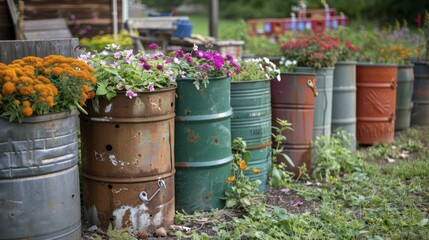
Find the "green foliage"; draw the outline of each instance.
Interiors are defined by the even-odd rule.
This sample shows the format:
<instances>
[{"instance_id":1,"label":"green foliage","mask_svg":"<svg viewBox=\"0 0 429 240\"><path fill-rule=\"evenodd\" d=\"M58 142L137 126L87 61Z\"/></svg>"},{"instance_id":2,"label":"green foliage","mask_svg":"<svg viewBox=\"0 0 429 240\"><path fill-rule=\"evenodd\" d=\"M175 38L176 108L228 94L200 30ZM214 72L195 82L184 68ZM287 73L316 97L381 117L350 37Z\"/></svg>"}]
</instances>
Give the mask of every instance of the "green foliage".
<instances>
[{"instance_id":1,"label":"green foliage","mask_svg":"<svg viewBox=\"0 0 429 240\"><path fill-rule=\"evenodd\" d=\"M251 36L253 37L248 37L245 43L244 50L244 52L250 54L254 54L255 56L264 57L278 57L283 55L278 44L272 41L268 38L264 36Z\"/></svg>"},{"instance_id":2,"label":"green foliage","mask_svg":"<svg viewBox=\"0 0 429 240\"><path fill-rule=\"evenodd\" d=\"M331 180L335 177L339 176L341 172L345 173L360 172L364 171L364 164L362 159L357 155L352 153L348 148L350 136L349 137L345 131L336 131L330 138L322 136L318 136L313 144L313 160L315 164L315 168L313 172L314 177L319 180Z\"/></svg>"},{"instance_id":3,"label":"green foliage","mask_svg":"<svg viewBox=\"0 0 429 240\"><path fill-rule=\"evenodd\" d=\"M131 235L128 231L127 229L114 229L110 223L109 226L107 230L107 235L108 239L113 240L136 240L136 238ZM99 240L103 239L102 237L95 233L93 237L97 240Z\"/></svg>"},{"instance_id":4,"label":"green foliage","mask_svg":"<svg viewBox=\"0 0 429 240\"><path fill-rule=\"evenodd\" d=\"M223 198L226 202L226 207L229 208L237 207L247 209L253 205L258 198L259 194L259 190L258 186L261 184L260 180L250 181L248 176L244 175L244 171L248 169L247 163L251 158L250 153L246 149L246 143L240 138L235 138L232 143L232 150L234 159L232 168L233 172L232 176L228 177L227 183L231 185L229 189L225 192L225 197ZM255 168L254 173L256 174Z\"/></svg>"},{"instance_id":5,"label":"green foliage","mask_svg":"<svg viewBox=\"0 0 429 240\"><path fill-rule=\"evenodd\" d=\"M257 80L274 79L280 81L280 71L275 64L271 62L268 58L264 57L265 58L253 58L239 61L238 63L240 67L240 74L233 74L231 78L232 81L248 81Z\"/></svg>"},{"instance_id":6,"label":"green foliage","mask_svg":"<svg viewBox=\"0 0 429 240\"><path fill-rule=\"evenodd\" d=\"M89 39L90 38L84 38L80 40L80 44L84 47L85 47L86 51L91 51L89 52L95 51L99 52L103 51L108 44L116 43L114 44L119 45L124 49L128 49L133 47L131 38L130 37L128 31L124 30L122 30L118 35L116 40L115 40L113 35L111 34L102 35L98 35Z\"/></svg>"}]
</instances>

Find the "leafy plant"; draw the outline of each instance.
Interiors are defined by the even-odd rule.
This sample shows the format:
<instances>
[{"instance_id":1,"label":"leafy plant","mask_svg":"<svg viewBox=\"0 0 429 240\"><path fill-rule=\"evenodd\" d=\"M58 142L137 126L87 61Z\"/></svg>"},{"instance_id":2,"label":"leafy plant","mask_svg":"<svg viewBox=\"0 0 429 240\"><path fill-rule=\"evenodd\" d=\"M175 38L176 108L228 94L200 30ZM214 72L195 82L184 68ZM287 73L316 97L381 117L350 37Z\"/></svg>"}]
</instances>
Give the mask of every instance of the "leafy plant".
<instances>
[{"instance_id":1,"label":"leafy plant","mask_svg":"<svg viewBox=\"0 0 429 240\"><path fill-rule=\"evenodd\" d=\"M255 181L254 182L250 181L248 176L244 175L244 171L248 169L247 162L251 159L250 152L246 151L246 143L240 138L235 138L232 143L232 150L234 159L232 168L233 174L227 179L227 183L232 185L230 187L225 193L226 207L232 208L233 207L239 207L247 209L253 205L255 200L259 195L259 191L258 187L261 183L260 179ZM254 168L253 170L254 174L258 174L261 170Z\"/></svg>"},{"instance_id":2,"label":"leafy plant","mask_svg":"<svg viewBox=\"0 0 429 240\"><path fill-rule=\"evenodd\" d=\"M91 38L83 38L80 40L80 44L84 47L85 47L86 51L93 52L93 51L102 52L105 48L108 45L113 43L116 45L120 45L123 49L128 49L133 47L131 38L129 35L128 31L124 30L121 30L119 34L117 35L117 39L115 40L113 35L112 34L100 35L95 36Z\"/></svg>"},{"instance_id":3,"label":"leafy plant","mask_svg":"<svg viewBox=\"0 0 429 240\"><path fill-rule=\"evenodd\" d=\"M249 81L253 80L274 79L280 81L280 71L275 64L271 62L268 58L264 57L265 58L253 58L239 61L238 63L240 68L240 74L232 74L232 81Z\"/></svg>"},{"instance_id":4,"label":"leafy plant","mask_svg":"<svg viewBox=\"0 0 429 240\"><path fill-rule=\"evenodd\" d=\"M364 169L364 164L362 159L357 155L352 153L347 147L349 138L344 130L335 132L331 137L318 136L313 144L313 160L315 164L315 167L313 171L313 175L316 179L328 181L332 181L336 177L340 176L340 172L343 175L347 173L358 172L362 172Z\"/></svg>"},{"instance_id":5,"label":"leafy plant","mask_svg":"<svg viewBox=\"0 0 429 240\"><path fill-rule=\"evenodd\" d=\"M0 115L8 118L11 122L16 119L21 123L25 117L46 114L52 112L57 112L77 108L85 113L82 107L87 99L91 99L95 95L93 90L97 80L91 74L95 70L83 62L73 58L69 58L59 55L51 55L41 58L30 56L15 60L11 64L7 65L0 63Z\"/></svg>"},{"instance_id":6,"label":"leafy plant","mask_svg":"<svg viewBox=\"0 0 429 240\"><path fill-rule=\"evenodd\" d=\"M272 41L268 38L264 36L251 36L253 37L249 37L245 43L244 50L244 52L249 54L253 54L258 57L277 57L282 56L282 53L278 44L278 43Z\"/></svg>"},{"instance_id":7,"label":"leafy plant","mask_svg":"<svg viewBox=\"0 0 429 240\"><path fill-rule=\"evenodd\" d=\"M292 130L292 124L286 120L278 119L276 121L279 126L273 126L273 131L272 136L275 146L272 150L272 159L273 163L270 181L271 186L275 188L280 188L286 185L291 181L292 173L286 171L286 166L284 162L279 161L279 156L281 156L289 165L294 166L294 163L287 154L283 153L284 149L283 147L283 143L286 139L283 133L287 130Z\"/></svg>"}]
</instances>

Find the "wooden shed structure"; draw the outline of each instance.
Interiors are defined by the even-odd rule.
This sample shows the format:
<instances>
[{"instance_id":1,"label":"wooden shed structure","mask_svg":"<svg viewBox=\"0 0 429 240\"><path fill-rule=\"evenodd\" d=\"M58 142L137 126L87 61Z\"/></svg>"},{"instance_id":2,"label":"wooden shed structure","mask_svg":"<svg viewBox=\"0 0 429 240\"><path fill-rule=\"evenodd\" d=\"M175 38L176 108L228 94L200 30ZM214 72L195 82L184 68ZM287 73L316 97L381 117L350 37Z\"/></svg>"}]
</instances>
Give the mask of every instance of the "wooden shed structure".
<instances>
[{"instance_id":1,"label":"wooden shed structure","mask_svg":"<svg viewBox=\"0 0 429 240\"><path fill-rule=\"evenodd\" d=\"M25 21L62 18L66 21L68 27L74 36L79 38L90 37L101 34L113 33L113 27L114 17L116 14L118 29L122 21L122 0L37 0L0 0L0 40L12 40L16 39L13 19L8 5L8 1L15 4L21 20ZM114 3L116 6L116 11L114 11Z\"/></svg>"}]
</instances>

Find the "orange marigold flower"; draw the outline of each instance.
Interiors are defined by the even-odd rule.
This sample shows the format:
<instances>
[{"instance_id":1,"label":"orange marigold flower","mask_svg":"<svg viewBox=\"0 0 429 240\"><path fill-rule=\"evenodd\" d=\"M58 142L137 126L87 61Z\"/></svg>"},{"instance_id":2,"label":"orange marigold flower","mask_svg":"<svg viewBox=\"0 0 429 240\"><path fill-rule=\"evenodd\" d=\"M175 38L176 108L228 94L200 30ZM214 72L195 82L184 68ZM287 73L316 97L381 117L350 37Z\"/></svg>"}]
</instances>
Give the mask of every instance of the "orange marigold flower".
<instances>
[{"instance_id":1,"label":"orange marigold flower","mask_svg":"<svg viewBox=\"0 0 429 240\"><path fill-rule=\"evenodd\" d=\"M90 91L86 94L88 94L88 99L93 99L95 96L95 92L94 91Z\"/></svg>"},{"instance_id":2,"label":"orange marigold flower","mask_svg":"<svg viewBox=\"0 0 429 240\"><path fill-rule=\"evenodd\" d=\"M28 107L24 107L22 110L23 115L27 117L31 116L33 114L33 110L29 105Z\"/></svg>"},{"instance_id":3,"label":"orange marigold flower","mask_svg":"<svg viewBox=\"0 0 429 240\"><path fill-rule=\"evenodd\" d=\"M235 176L232 176L228 177L228 178L226 182L227 184L231 184L235 179Z\"/></svg>"},{"instance_id":4,"label":"orange marigold flower","mask_svg":"<svg viewBox=\"0 0 429 240\"><path fill-rule=\"evenodd\" d=\"M44 70L44 74L52 74L52 69L47 68L47 69Z\"/></svg>"},{"instance_id":5,"label":"orange marigold flower","mask_svg":"<svg viewBox=\"0 0 429 240\"><path fill-rule=\"evenodd\" d=\"M83 91L88 92L90 91L89 87L87 85L83 84L82 87Z\"/></svg>"},{"instance_id":6,"label":"orange marigold flower","mask_svg":"<svg viewBox=\"0 0 429 240\"><path fill-rule=\"evenodd\" d=\"M20 101L16 99L16 100L13 101L13 104L18 105L20 104Z\"/></svg>"},{"instance_id":7,"label":"orange marigold flower","mask_svg":"<svg viewBox=\"0 0 429 240\"><path fill-rule=\"evenodd\" d=\"M33 90L32 86L23 86L19 88L19 91L21 95L27 96L33 94L34 91Z\"/></svg>"},{"instance_id":8,"label":"orange marigold flower","mask_svg":"<svg viewBox=\"0 0 429 240\"><path fill-rule=\"evenodd\" d=\"M54 100L52 96L47 96L45 100L46 103L51 107L55 106L54 105Z\"/></svg>"},{"instance_id":9,"label":"orange marigold flower","mask_svg":"<svg viewBox=\"0 0 429 240\"><path fill-rule=\"evenodd\" d=\"M55 67L52 69L52 73L55 75L60 75L64 73L64 70L61 68L59 67Z\"/></svg>"},{"instance_id":10,"label":"orange marigold flower","mask_svg":"<svg viewBox=\"0 0 429 240\"><path fill-rule=\"evenodd\" d=\"M238 161L239 167L241 170L248 170L248 167L245 161L241 159Z\"/></svg>"},{"instance_id":11,"label":"orange marigold flower","mask_svg":"<svg viewBox=\"0 0 429 240\"><path fill-rule=\"evenodd\" d=\"M415 49L413 50L414 54L419 55L420 53L421 52L417 49Z\"/></svg>"},{"instance_id":12,"label":"orange marigold flower","mask_svg":"<svg viewBox=\"0 0 429 240\"><path fill-rule=\"evenodd\" d=\"M262 171L260 169L254 168L253 169L253 173L256 174L260 173Z\"/></svg>"},{"instance_id":13,"label":"orange marigold flower","mask_svg":"<svg viewBox=\"0 0 429 240\"><path fill-rule=\"evenodd\" d=\"M8 96L6 95L10 95L16 91L16 86L11 82L7 82L3 84L2 93L2 94Z\"/></svg>"},{"instance_id":14,"label":"orange marigold flower","mask_svg":"<svg viewBox=\"0 0 429 240\"><path fill-rule=\"evenodd\" d=\"M26 107L30 107L31 105L29 101L26 100L22 102L23 106Z\"/></svg>"},{"instance_id":15,"label":"orange marigold flower","mask_svg":"<svg viewBox=\"0 0 429 240\"><path fill-rule=\"evenodd\" d=\"M37 79L44 83L50 83L50 80L44 76L38 76Z\"/></svg>"}]
</instances>

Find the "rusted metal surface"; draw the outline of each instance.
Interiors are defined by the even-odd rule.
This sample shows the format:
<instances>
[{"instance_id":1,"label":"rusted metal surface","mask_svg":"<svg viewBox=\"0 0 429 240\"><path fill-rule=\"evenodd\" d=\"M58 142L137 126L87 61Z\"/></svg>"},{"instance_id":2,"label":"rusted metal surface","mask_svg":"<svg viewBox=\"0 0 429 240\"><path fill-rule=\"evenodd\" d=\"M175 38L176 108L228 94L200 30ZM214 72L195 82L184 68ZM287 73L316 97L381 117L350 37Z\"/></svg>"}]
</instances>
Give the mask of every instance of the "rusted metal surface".
<instances>
[{"instance_id":1,"label":"rusted metal surface","mask_svg":"<svg viewBox=\"0 0 429 240\"><path fill-rule=\"evenodd\" d=\"M231 119L231 133L232 139L239 137L245 141L252 157L248 163L250 171L245 171L245 175L249 176L253 180L259 179L261 182L259 188L261 192L265 192L268 188L269 166L271 166L271 154L269 154L271 149L266 147L271 145L271 97L270 82L276 80L264 79L266 80L232 82L231 87L231 105L233 109L233 115ZM262 171L255 175L252 170L254 167Z\"/></svg>"},{"instance_id":2,"label":"rusted metal surface","mask_svg":"<svg viewBox=\"0 0 429 240\"><path fill-rule=\"evenodd\" d=\"M278 126L275 119L279 118L290 122L294 131L285 131L284 136L288 139L283 143L284 151L293 161L296 167L289 166L290 170L294 171L295 175L299 173L298 167L305 164L309 173L311 173L311 143L313 136L313 125L314 103L316 89L310 86L316 86L316 74L308 73L282 73L280 82L276 81L272 81L271 86L272 118L272 122L273 126ZM287 162L280 157L280 161Z\"/></svg>"},{"instance_id":3,"label":"rusted metal surface","mask_svg":"<svg viewBox=\"0 0 429 240\"><path fill-rule=\"evenodd\" d=\"M412 99L413 88L414 78L413 65L412 64L408 65L398 65L397 82L396 105L396 110L395 129L396 131L401 130L409 129L411 117L411 111L413 106Z\"/></svg>"},{"instance_id":4,"label":"rusted metal surface","mask_svg":"<svg viewBox=\"0 0 429 240\"><path fill-rule=\"evenodd\" d=\"M352 61L345 61L343 62L337 62L335 66L334 73L333 93L332 100L332 109L331 132L334 132L338 130L343 130L351 135L349 150L354 151L356 150L356 62Z\"/></svg>"},{"instance_id":5,"label":"rusted metal surface","mask_svg":"<svg viewBox=\"0 0 429 240\"><path fill-rule=\"evenodd\" d=\"M429 126L429 62L414 62L414 73L415 77L413 91L412 100L414 104L411 115L411 125Z\"/></svg>"},{"instance_id":6,"label":"rusted metal surface","mask_svg":"<svg viewBox=\"0 0 429 240\"><path fill-rule=\"evenodd\" d=\"M396 100L397 78L397 64L369 64L357 63L357 76L357 140L359 144L391 143L394 139L394 130L395 114Z\"/></svg>"},{"instance_id":7,"label":"rusted metal surface","mask_svg":"<svg viewBox=\"0 0 429 240\"><path fill-rule=\"evenodd\" d=\"M231 83L230 78L212 78L206 88L202 85L200 90L196 89L194 83L195 79L178 79L177 102L176 113L175 144L176 168L177 172L175 177L176 183L176 207L179 211L184 210L189 213L199 210L209 210L213 208L223 208L225 204L221 197L223 197L227 186L226 181L232 172L231 131L231 117L232 113L230 101L230 95Z\"/></svg>"},{"instance_id":8,"label":"rusted metal surface","mask_svg":"<svg viewBox=\"0 0 429 240\"><path fill-rule=\"evenodd\" d=\"M106 229L110 223L117 228L129 228L144 231L152 231L161 226L167 227L174 222L174 128L175 88L168 88L151 92L139 92L137 97L130 99L125 96L125 92L118 92L117 96L110 101L101 98L97 101L88 102L88 108L89 116L81 115L82 153L82 167L84 179L83 192L85 217L92 223ZM159 188L159 179L166 184L150 201L143 201L139 196L145 191L150 198Z\"/></svg>"},{"instance_id":9,"label":"rusted metal surface","mask_svg":"<svg viewBox=\"0 0 429 240\"><path fill-rule=\"evenodd\" d=\"M80 197L79 180L77 164L78 160L78 151L77 134L78 126L77 110L26 118L23 123L11 122L7 119L0 117L0 239L80 239L81 232Z\"/></svg>"}]
</instances>

